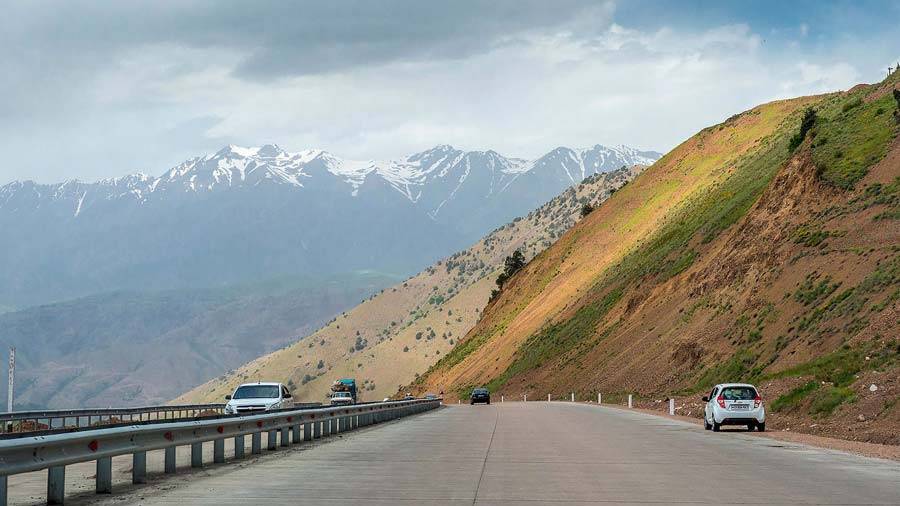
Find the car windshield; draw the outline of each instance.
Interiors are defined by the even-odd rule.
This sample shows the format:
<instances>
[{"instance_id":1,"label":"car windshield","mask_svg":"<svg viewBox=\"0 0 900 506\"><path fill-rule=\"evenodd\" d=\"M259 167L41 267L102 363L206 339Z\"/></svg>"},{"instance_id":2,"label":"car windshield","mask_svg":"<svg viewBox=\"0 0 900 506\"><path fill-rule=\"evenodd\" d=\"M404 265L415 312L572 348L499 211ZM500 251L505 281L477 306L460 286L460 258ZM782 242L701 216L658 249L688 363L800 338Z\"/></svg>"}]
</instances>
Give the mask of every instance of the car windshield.
<instances>
[{"instance_id":1,"label":"car windshield","mask_svg":"<svg viewBox=\"0 0 900 506\"><path fill-rule=\"evenodd\" d=\"M239 387L235 392L232 399L266 398L278 398L280 389L277 385L248 385Z\"/></svg>"},{"instance_id":2,"label":"car windshield","mask_svg":"<svg viewBox=\"0 0 900 506\"><path fill-rule=\"evenodd\" d=\"M349 397L351 396L350 393L346 392L337 392L333 394L333 397Z\"/></svg>"},{"instance_id":3,"label":"car windshield","mask_svg":"<svg viewBox=\"0 0 900 506\"><path fill-rule=\"evenodd\" d=\"M738 387L725 387L722 392L722 397L726 400L753 400L756 396L756 391L753 387L740 386Z\"/></svg>"},{"instance_id":4,"label":"car windshield","mask_svg":"<svg viewBox=\"0 0 900 506\"><path fill-rule=\"evenodd\" d=\"M475 389L473 392L473 394L479 395L483 395L488 393L487 389Z\"/></svg>"}]
</instances>

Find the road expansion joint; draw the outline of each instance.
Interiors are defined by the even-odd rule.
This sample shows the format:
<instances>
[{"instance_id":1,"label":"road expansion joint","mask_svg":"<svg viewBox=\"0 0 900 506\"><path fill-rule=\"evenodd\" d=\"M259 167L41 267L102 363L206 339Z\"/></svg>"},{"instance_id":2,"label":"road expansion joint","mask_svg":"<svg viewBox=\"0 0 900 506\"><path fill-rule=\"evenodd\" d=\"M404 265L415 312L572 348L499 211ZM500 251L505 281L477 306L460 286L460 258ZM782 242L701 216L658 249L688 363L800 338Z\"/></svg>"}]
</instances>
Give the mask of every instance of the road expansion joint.
<instances>
[{"instance_id":1,"label":"road expansion joint","mask_svg":"<svg viewBox=\"0 0 900 506\"><path fill-rule=\"evenodd\" d=\"M480 474L473 499L473 506L478 502L478 494L484 475L487 460L489 456L496 431L499 421L501 410L497 409L496 412L497 413L489 442L488 447L485 453Z\"/></svg>"}]
</instances>

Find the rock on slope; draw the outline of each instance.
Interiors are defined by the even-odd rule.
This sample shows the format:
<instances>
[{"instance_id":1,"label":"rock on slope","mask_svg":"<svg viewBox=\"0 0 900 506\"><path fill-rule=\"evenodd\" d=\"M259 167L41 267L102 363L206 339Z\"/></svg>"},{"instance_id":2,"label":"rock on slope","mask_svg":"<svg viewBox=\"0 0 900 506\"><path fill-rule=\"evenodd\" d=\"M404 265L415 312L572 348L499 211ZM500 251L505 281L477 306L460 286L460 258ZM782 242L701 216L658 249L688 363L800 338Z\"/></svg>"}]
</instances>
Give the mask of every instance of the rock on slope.
<instances>
[{"instance_id":1,"label":"rock on slope","mask_svg":"<svg viewBox=\"0 0 900 506\"><path fill-rule=\"evenodd\" d=\"M609 402L620 402L626 393L635 393L644 405L655 405L672 394L684 404L681 411L699 417L699 396L716 381L758 382L771 411L770 426L878 442L900 443L900 349L897 323L900 279L900 142L897 138L900 101L891 96L900 78L897 72L878 85L856 87L848 92L767 103L700 132L658 161L515 275L462 342L411 386L415 391L444 390L460 397L479 384L509 396L578 393L581 398L593 398L599 390ZM812 129L800 136L801 115L808 106L818 113Z\"/></svg>"},{"instance_id":2,"label":"rock on slope","mask_svg":"<svg viewBox=\"0 0 900 506\"><path fill-rule=\"evenodd\" d=\"M387 289L340 316L315 333L281 350L259 358L229 373L198 387L178 398L175 403L219 400L241 382L259 379L271 379L289 382L301 400L322 401L335 377L357 377L364 389L363 400L376 400L395 393L398 387L412 380L450 350L475 322L495 286L496 271L507 255L521 248L528 259L547 247L576 222L584 202L597 204L633 178L642 168L635 166L589 177L531 213L495 230L471 247L438 262L419 274L394 287Z\"/></svg>"}]
</instances>

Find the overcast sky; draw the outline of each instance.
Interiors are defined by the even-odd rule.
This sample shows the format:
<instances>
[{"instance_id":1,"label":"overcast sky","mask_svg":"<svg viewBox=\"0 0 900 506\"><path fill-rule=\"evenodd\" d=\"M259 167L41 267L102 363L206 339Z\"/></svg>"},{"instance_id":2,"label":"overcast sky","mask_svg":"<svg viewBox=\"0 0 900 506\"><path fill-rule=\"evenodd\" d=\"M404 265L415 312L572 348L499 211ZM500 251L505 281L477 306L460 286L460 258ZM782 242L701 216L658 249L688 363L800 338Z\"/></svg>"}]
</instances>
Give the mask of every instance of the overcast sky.
<instances>
[{"instance_id":1,"label":"overcast sky","mask_svg":"<svg viewBox=\"0 0 900 506\"><path fill-rule=\"evenodd\" d=\"M664 152L705 126L768 100L849 88L855 83L879 81L900 57L900 2L733 2L721 1L644 2L530 1L525 0L229 2L196 1L108 2L16 0L0 3L0 184L19 178L50 182L71 178L90 180L141 171L158 174L186 158L218 150L223 144L256 145L274 142L289 150L321 148L351 159L395 158L445 142L462 149L494 149L507 156L534 157L560 145L622 144Z\"/></svg>"}]
</instances>

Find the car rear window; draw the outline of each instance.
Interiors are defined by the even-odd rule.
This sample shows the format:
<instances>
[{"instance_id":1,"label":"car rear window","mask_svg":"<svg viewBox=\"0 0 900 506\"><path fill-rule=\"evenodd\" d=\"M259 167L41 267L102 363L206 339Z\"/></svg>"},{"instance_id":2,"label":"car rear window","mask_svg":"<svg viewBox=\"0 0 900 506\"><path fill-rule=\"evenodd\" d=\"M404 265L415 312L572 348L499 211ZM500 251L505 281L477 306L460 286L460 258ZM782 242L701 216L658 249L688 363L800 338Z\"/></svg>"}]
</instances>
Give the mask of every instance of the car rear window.
<instances>
[{"instance_id":1,"label":"car rear window","mask_svg":"<svg viewBox=\"0 0 900 506\"><path fill-rule=\"evenodd\" d=\"M483 395L488 393L487 389L474 389L473 392L473 394Z\"/></svg>"},{"instance_id":2,"label":"car rear window","mask_svg":"<svg viewBox=\"0 0 900 506\"><path fill-rule=\"evenodd\" d=\"M755 389L751 387L741 386L735 386L731 387L724 387L721 395L726 400L754 400L757 394Z\"/></svg>"}]
</instances>

